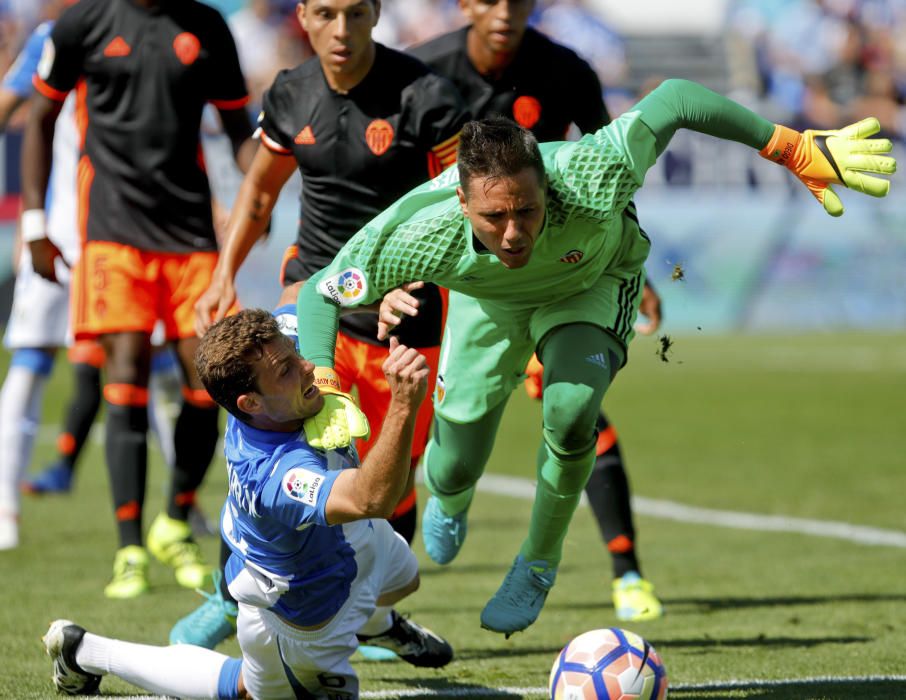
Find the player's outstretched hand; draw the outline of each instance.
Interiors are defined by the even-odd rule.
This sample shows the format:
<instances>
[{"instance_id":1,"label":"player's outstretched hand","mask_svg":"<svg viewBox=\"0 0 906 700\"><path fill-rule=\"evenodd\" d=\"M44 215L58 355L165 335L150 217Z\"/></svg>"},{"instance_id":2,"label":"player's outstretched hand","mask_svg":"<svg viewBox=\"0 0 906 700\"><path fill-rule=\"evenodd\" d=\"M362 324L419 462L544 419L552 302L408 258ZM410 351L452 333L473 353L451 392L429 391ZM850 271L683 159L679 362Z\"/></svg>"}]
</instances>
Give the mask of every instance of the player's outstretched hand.
<instances>
[{"instance_id":1,"label":"player's outstretched hand","mask_svg":"<svg viewBox=\"0 0 906 700\"><path fill-rule=\"evenodd\" d=\"M56 283L60 283L57 277L55 267L55 261L58 257L64 265L68 268L69 266L58 247L49 238L46 237L33 240L28 243L31 255L33 268L38 275L47 280Z\"/></svg>"},{"instance_id":2,"label":"player's outstretched hand","mask_svg":"<svg viewBox=\"0 0 906 700\"><path fill-rule=\"evenodd\" d=\"M419 300L409 293L425 286L423 281L417 281L404 284L400 287L393 289L384 296L379 308L378 331L377 340L386 340L401 321L403 315L414 316L418 314Z\"/></svg>"},{"instance_id":3,"label":"player's outstretched hand","mask_svg":"<svg viewBox=\"0 0 906 700\"><path fill-rule=\"evenodd\" d=\"M236 291L232 279L215 275L207 289L195 304L195 329L198 336L203 336L210 326L223 318L236 301Z\"/></svg>"},{"instance_id":4,"label":"player's outstretched hand","mask_svg":"<svg viewBox=\"0 0 906 700\"><path fill-rule=\"evenodd\" d=\"M382 369L389 385L392 401L402 403L413 409L417 409L426 396L429 368L426 358L414 348L410 348L400 343L396 337L390 337L390 352L383 364Z\"/></svg>"},{"instance_id":5,"label":"player's outstretched hand","mask_svg":"<svg viewBox=\"0 0 906 700\"><path fill-rule=\"evenodd\" d=\"M662 308L661 299L653 287L646 281L643 289L642 298L640 303L639 312L647 318L647 323L636 323L635 331L642 335L652 335L659 329L662 319Z\"/></svg>"},{"instance_id":6,"label":"player's outstretched hand","mask_svg":"<svg viewBox=\"0 0 906 700\"><path fill-rule=\"evenodd\" d=\"M829 214L836 217L842 215L844 208L838 196L831 188L830 184L842 184L849 188L876 197L883 197L889 192L890 182L876 174L890 175L897 171L895 158L884 155L893 149L890 139L868 138L881 131L877 118L867 118L841 129L824 131L808 130L801 133L777 124L772 138L760 153L764 157L787 167L804 183Z\"/></svg>"}]
</instances>

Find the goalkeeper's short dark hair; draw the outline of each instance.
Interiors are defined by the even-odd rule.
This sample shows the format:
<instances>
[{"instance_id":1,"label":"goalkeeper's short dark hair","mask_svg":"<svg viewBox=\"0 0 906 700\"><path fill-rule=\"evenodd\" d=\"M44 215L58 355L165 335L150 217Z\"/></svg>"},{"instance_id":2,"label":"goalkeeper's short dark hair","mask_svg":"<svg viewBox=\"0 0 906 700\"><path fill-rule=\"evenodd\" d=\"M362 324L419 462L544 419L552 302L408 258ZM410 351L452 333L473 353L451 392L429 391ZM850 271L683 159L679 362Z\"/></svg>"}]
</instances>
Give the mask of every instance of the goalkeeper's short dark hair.
<instances>
[{"instance_id":1,"label":"goalkeeper's short dark hair","mask_svg":"<svg viewBox=\"0 0 906 700\"><path fill-rule=\"evenodd\" d=\"M205 388L214 401L243 422L249 423L252 417L238 408L237 401L241 395L260 391L253 365L264 355L264 346L277 339L284 337L274 317L270 312L260 309L245 309L232 316L228 316L210 327L198 345L194 358L196 369Z\"/></svg>"},{"instance_id":2,"label":"goalkeeper's short dark hair","mask_svg":"<svg viewBox=\"0 0 906 700\"><path fill-rule=\"evenodd\" d=\"M468 194L469 181L475 177L489 178L513 177L527 168L534 169L541 184L545 181L544 165L537 140L531 132L505 117L496 116L480 120L471 121L465 124L460 135L457 165L462 188Z\"/></svg>"}]
</instances>

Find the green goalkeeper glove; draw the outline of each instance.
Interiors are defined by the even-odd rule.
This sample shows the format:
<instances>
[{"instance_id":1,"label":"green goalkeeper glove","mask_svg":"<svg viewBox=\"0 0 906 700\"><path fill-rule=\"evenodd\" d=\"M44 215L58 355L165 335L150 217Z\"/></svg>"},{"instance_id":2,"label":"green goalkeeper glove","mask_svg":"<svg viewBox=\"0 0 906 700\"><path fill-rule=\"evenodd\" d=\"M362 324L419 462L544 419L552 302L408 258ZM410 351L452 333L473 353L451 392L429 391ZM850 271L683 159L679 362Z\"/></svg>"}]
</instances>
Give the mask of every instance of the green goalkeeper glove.
<instances>
[{"instance_id":1,"label":"green goalkeeper glove","mask_svg":"<svg viewBox=\"0 0 906 700\"><path fill-rule=\"evenodd\" d=\"M875 197L883 197L889 192L890 181L864 173L892 174L897 170L894 157L878 155L892 151L891 140L867 138L880 131L880 124L876 118L867 118L839 130L823 131L807 130L801 133L777 124L771 139L760 152L763 157L787 167L804 183L829 214L836 217L842 215L844 208L837 194L830 188L830 184L842 184L847 187Z\"/></svg>"},{"instance_id":2,"label":"green goalkeeper glove","mask_svg":"<svg viewBox=\"0 0 906 700\"><path fill-rule=\"evenodd\" d=\"M314 371L315 375L315 382L324 398L324 405L318 413L304 421L303 427L307 442L316 449L331 450L349 446L357 438L367 439L370 435L370 428L367 417L358 407L351 395L341 392L339 377L333 369L326 367L316 367Z\"/></svg>"},{"instance_id":3,"label":"green goalkeeper glove","mask_svg":"<svg viewBox=\"0 0 906 700\"><path fill-rule=\"evenodd\" d=\"M370 435L370 427L366 416L358 407L351 396L341 393L328 393L323 395L324 405L318 413L304 421L303 427L307 442L314 448L322 450L331 450L349 446L357 438L367 439Z\"/></svg>"}]
</instances>

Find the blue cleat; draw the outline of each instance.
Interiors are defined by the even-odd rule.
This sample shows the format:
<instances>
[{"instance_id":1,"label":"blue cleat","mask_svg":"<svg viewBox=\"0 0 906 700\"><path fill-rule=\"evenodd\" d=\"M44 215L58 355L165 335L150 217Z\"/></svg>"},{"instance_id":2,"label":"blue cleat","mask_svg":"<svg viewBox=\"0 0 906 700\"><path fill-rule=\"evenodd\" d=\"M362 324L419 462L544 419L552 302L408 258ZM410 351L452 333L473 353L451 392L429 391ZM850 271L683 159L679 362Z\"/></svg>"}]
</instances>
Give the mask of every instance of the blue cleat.
<instances>
[{"instance_id":1,"label":"blue cleat","mask_svg":"<svg viewBox=\"0 0 906 700\"><path fill-rule=\"evenodd\" d=\"M199 593L207 600L192 612L178 621L171 630L169 637L170 644L190 644L214 650L217 645L235 633L238 608L235 602L225 600L220 590L222 574L218 569L212 573L214 593L208 593L199 589Z\"/></svg>"},{"instance_id":2,"label":"blue cleat","mask_svg":"<svg viewBox=\"0 0 906 700\"><path fill-rule=\"evenodd\" d=\"M22 483L22 492L36 495L49 494L63 494L71 491L72 485L73 472L61 462L57 462L50 465L37 475L30 479L25 479Z\"/></svg>"},{"instance_id":3,"label":"blue cleat","mask_svg":"<svg viewBox=\"0 0 906 700\"><path fill-rule=\"evenodd\" d=\"M439 499L432 495L427 502L423 515L422 524L422 532L426 551L433 562L443 565L451 562L457 555L463 544L467 531L467 510L450 517L442 509Z\"/></svg>"},{"instance_id":4,"label":"blue cleat","mask_svg":"<svg viewBox=\"0 0 906 700\"><path fill-rule=\"evenodd\" d=\"M557 569L548 565L545 561L526 561L522 555L518 555L496 594L486 605L481 614L481 626L486 629L504 634L508 637L513 633L524 630L536 620L555 581Z\"/></svg>"}]
</instances>

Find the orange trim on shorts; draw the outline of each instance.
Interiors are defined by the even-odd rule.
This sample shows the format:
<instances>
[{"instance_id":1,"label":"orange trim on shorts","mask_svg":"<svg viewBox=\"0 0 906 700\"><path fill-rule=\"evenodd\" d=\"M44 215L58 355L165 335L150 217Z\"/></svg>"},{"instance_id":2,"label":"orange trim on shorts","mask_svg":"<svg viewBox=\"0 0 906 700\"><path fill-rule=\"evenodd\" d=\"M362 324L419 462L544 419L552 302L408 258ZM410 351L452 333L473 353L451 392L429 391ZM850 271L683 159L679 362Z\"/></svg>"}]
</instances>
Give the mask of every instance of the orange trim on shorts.
<instances>
[{"instance_id":1,"label":"orange trim on shorts","mask_svg":"<svg viewBox=\"0 0 906 700\"><path fill-rule=\"evenodd\" d=\"M61 91L54 88L48 84L36 74L33 77L32 82L35 89L41 94L54 101L61 102L65 101L68 91Z\"/></svg>"},{"instance_id":2,"label":"orange trim on shorts","mask_svg":"<svg viewBox=\"0 0 906 700\"><path fill-rule=\"evenodd\" d=\"M181 388L182 395L186 402L198 408L206 409L215 407L216 403L205 389L193 389L184 385Z\"/></svg>"},{"instance_id":3,"label":"orange trim on shorts","mask_svg":"<svg viewBox=\"0 0 906 700\"><path fill-rule=\"evenodd\" d=\"M195 504L196 500L196 492L194 490L175 494L174 499L174 504L181 507L186 506L191 506Z\"/></svg>"},{"instance_id":4,"label":"orange trim on shorts","mask_svg":"<svg viewBox=\"0 0 906 700\"><path fill-rule=\"evenodd\" d=\"M634 545L633 541L624 535L619 535L607 543L607 548L611 553L618 554L628 553L634 549Z\"/></svg>"},{"instance_id":5,"label":"orange trim on shorts","mask_svg":"<svg viewBox=\"0 0 906 700\"><path fill-rule=\"evenodd\" d=\"M58 453L68 457L75 453L76 446L76 441L74 436L67 432L63 432L57 437L56 445Z\"/></svg>"},{"instance_id":6,"label":"orange trim on shorts","mask_svg":"<svg viewBox=\"0 0 906 700\"><path fill-rule=\"evenodd\" d=\"M605 430L601 431L598 435L596 446L596 455L599 456L604 454L610 450L617 442L617 435L613 426L608 426Z\"/></svg>"},{"instance_id":7,"label":"orange trim on shorts","mask_svg":"<svg viewBox=\"0 0 906 700\"><path fill-rule=\"evenodd\" d=\"M104 399L109 403L114 405L125 406L140 407L147 406L149 393L148 388L129 384L122 384L112 383L104 385L103 392Z\"/></svg>"},{"instance_id":8,"label":"orange trim on shorts","mask_svg":"<svg viewBox=\"0 0 906 700\"><path fill-rule=\"evenodd\" d=\"M97 342L89 340L82 340L74 343L69 349L67 355L68 359L71 364L84 364L99 369L103 368L106 360L106 355L102 346Z\"/></svg>"},{"instance_id":9,"label":"orange trim on shorts","mask_svg":"<svg viewBox=\"0 0 906 700\"><path fill-rule=\"evenodd\" d=\"M286 269L290 261L298 256L298 246L294 244L289 246L288 246L284 252L280 267L279 278L280 287L286 287L285 277Z\"/></svg>"},{"instance_id":10,"label":"orange trim on shorts","mask_svg":"<svg viewBox=\"0 0 906 700\"><path fill-rule=\"evenodd\" d=\"M414 486L400 501L391 515L389 519L392 520L400 517L411 511L416 505L416 490Z\"/></svg>"},{"instance_id":11,"label":"orange trim on shorts","mask_svg":"<svg viewBox=\"0 0 906 700\"><path fill-rule=\"evenodd\" d=\"M115 509L115 516L118 521L136 520L141 517L141 507L138 502L133 500L126 503Z\"/></svg>"}]
</instances>

